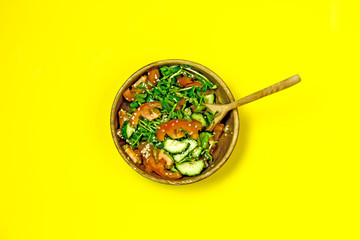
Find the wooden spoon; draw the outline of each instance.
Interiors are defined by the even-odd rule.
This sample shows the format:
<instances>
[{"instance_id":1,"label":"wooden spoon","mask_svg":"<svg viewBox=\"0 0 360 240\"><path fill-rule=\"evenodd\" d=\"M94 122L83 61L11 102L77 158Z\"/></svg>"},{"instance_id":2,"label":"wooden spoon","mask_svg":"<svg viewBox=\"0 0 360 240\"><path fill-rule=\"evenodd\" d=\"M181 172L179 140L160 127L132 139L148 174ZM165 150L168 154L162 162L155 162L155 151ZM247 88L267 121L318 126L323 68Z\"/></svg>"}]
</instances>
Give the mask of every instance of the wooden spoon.
<instances>
[{"instance_id":1,"label":"wooden spoon","mask_svg":"<svg viewBox=\"0 0 360 240\"><path fill-rule=\"evenodd\" d=\"M215 126L221 121L228 111L229 111L243 105L269 95L290 87L300 82L301 80L299 76L295 75L275 84L259 91L251 94L245 97L233 102L226 104L202 104L207 107L210 112L214 113L218 112L215 117L212 124L207 128L208 131L212 131Z\"/></svg>"}]
</instances>

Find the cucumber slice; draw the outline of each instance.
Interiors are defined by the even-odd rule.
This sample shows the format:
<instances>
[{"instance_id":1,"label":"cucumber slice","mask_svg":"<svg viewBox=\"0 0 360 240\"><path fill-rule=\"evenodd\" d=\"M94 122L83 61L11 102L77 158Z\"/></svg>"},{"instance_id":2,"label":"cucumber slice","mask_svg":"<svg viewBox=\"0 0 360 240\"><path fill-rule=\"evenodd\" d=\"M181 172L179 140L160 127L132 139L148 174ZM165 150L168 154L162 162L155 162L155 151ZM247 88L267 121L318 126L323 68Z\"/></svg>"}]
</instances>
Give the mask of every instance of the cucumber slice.
<instances>
[{"instance_id":1,"label":"cucumber slice","mask_svg":"<svg viewBox=\"0 0 360 240\"><path fill-rule=\"evenodd\" d=\"M214 134L210 132L204 131L205 132L201 132L199 136L200 141L200 145L202 149L203 150L207 148L208 147L208 143L211 137L213 137Z\"/></svg>"},{"instance_id":2,"label":"cucumber slice","mask_svg":"<svg viewBox=\"0 0 360 240\"><path fill-rule=\"evenodd\" d=\"M203 105L199 105L201 106L197 106L195 110L195 112L199 112L203 111L206 107Z\"/></svg>"},{"instance_id":3,"label":"cucumber slice","mask_svg":"<svg viewBox=\"0 0 360 240\"><path fill-rule=\"evenodd\" d=\"M177 154L173 156L174 161L178 163L182 160L192 151L198 146L198 142L196 140L190 139L186 139L181 142L185 142L189 144L189 146L187 150L180 154Z\"/></svg>"},{"instance_id":4,"label":"cucumber slice","mask_svg":"<svg viewBox=\"0 0 360 240\"><path fill-rule=\"evenodd\" d=\"M215 95L213 92L212 94L204 95L203 100L204 98L204 102L210 104L214 104L215 102Z\"/></svg>"},{"instance_id":5,"label":"cucumber slice","mask_svg":"<svg viewBox=\"0 0 360 240\"><path fill-rule=\"evenodd\" d=\"M177 172L178 171L175 167L175 165L173 165L169 170L173 172Z\"/></svg>"},{"instance_id":6,"label":"cucumber slice","mask_svg":"<svg viewBox=\"0 0 360 240\"><path fill-rule=\"evenodd\" d=\"M197 147L192 151L191 156L193 158L198 158L200 156L202 149L201 147Z\"/></svg>"},{"instance_id":7,"label":"cucumber slice","mask_svg":"<svg viewBox=\"0 0 360 240\"><path fill-rule=\"evenodd\" d=\"M164 142L164 149L169 152L173 154L178 154L183 152L188 148L190 144L187 142L174 140L170 139L166 139Z\"/></svg>"},{"instance_id":8,"label":"cucumber slice","mask_svg":"<svg viewBox=\"0 0 360 240\"><path fill-rule=\"evenodd\" d=\"M121 133L124 139L126 139L130 138L133 133L134 133L135 129L134 127L131 127L129 121L125 121L123 124L122 128L121 129Z\"/></svg>"},{"instance_id":9,"label":"cucumber slice","mask_svg":"<svg viewBox=\"0 0 360 240\"><path fill-rule=\"evenodd\" d=\"M200 122L201 122L203 128L204 127L208 125L208 124L203 114L199 113L193 113L191 116L192 118Z\"/></svg>"},{"instance_id":10,"label":"cucumber slice","mask_svg":"<svg viewBox=\"0 0 360 240\"><path fill-rule=\"evenodd\" d=\"M178 164L177 162L176 167L182 175L193 176L200 174L203 169L205 164L203 160L197 160L199 161L194 161L186 162Z\"/></svg>"}]
</instances>

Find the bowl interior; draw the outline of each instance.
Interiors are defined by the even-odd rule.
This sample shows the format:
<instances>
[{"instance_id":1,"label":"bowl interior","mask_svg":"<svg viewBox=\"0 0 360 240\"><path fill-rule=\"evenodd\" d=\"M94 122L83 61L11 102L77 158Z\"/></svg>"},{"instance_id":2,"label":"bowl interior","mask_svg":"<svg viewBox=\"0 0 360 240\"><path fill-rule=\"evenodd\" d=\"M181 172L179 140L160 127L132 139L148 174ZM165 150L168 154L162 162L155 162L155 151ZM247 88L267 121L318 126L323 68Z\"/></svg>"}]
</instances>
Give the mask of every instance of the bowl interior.
<instances>
[{"instance_id":1,"label":"bowl interior","mask_svg":"<svg viewBox=\"0 0 360 240\"><path fill-rule=\"evenodd\" d=\"M211 175L215 172L226 162L234 148L237 140L239 129L239 121L238 112L236 109L228 113L221 122L224 123L227 129L221 136L214 152L213 153L213 162L199 175L192 177L183 176L183 178L176 180L164 179L154 173L152 174L146 173L143 165L139 166L135 164L126 154L123 149L122 146L126 144L124 140L117 136L116 131L119 126L117 113L121 108L127 110L129 109L129 104L122 96L123 92L148 71L154 68L159 68L164 65L170 65L187 64L192 66L199 72L208 78L208 79L219 87L215 90L216 100L216 104L227 103L234 100L234 99L229 89L219 76L207 68L197 63L185 60L164 60L162 61L155 62L144 67L135 72L123 85L118 92L113 103L111 114L111 131L114 142L119 152L126 162L136 171L143 176L157 182L168 184L176 185L193 183L201 180Z\"/></svg>"}]
</instances>

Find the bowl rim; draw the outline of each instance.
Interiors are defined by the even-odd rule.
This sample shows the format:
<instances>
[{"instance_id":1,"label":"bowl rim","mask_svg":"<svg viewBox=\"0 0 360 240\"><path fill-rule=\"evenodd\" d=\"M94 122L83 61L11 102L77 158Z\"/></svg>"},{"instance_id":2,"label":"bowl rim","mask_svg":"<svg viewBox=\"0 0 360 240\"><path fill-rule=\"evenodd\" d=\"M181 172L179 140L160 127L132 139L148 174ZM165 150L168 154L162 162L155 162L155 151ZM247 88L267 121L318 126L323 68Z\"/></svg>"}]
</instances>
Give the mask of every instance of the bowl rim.
<instances>
[{"instance_id":1,"label":"bowl rim","mask_svg":"<svg viewBox=\"0 0 360 240\"><path fill-rule=\"evenodd\" d=\"M117 149L121 156L130 167L138 173L144 177L159 183L167 184L172 185L182 185L194 183L202 180L212 175L222 167L226 163L233 151L236 145L238 138L240 125L239 122L239 114L237 109L231 110L234 115L234 124L233 135L229 147L221 160L205 174L201 174L187 179L181 180L182 179L176 180L158 178L148 173L137 167L137 165L126 155L118 141L114 121L117 121L117 111L116 107L117 103L122 99L122 93L138 78L134 79L135 76L140 75L144 73L151 68L165 65L180 64L187 64L192 66L210 75L225 91L230 101L234 101L234 98L230 90L223 80L214 72L208 68L198 63L192 61L180 59L167 59L154 62L144 66L139 69L128 78L122 85L118 91L115 97L111 108L110 121L110 127L113 140Z\"/></svg>"}]
</instances>

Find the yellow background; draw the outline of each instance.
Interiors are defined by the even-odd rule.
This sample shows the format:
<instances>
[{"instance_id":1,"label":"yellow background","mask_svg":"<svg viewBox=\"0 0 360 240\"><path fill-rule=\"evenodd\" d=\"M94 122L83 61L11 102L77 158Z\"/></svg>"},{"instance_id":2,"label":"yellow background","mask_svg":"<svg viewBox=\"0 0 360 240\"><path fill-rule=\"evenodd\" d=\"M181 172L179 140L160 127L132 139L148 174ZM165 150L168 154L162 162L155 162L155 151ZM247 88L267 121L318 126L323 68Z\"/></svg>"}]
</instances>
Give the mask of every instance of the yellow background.
<instances>
[{"instance_id":1,"label":"yellow background","mask_svg":"<svg viewBox=\"0 0 360 240\"><path fill-rule=\"evenodd\" d=\"M0 179L0 239L203 239L359 239L359 116L359 7L356 1L325 0L313 1L168 1L162 0L140 1L9 1L1 0L0 5L0 117L1 124ZM118 89L133 72L151 62L171 58L179 58L198 62L210 68L226 81L235 97L239 98L298 73L304 81L294 87L240 108L241 128L237 146L228 162L216 174L201 182L185 186L167 186L147 180L128 167L117 152L110 134L110 108Z\"/></svg>"}]
</instances>

